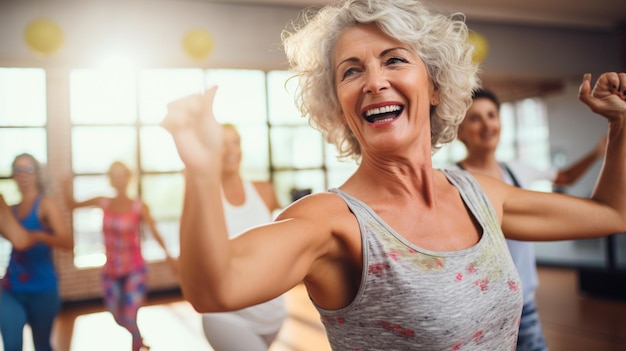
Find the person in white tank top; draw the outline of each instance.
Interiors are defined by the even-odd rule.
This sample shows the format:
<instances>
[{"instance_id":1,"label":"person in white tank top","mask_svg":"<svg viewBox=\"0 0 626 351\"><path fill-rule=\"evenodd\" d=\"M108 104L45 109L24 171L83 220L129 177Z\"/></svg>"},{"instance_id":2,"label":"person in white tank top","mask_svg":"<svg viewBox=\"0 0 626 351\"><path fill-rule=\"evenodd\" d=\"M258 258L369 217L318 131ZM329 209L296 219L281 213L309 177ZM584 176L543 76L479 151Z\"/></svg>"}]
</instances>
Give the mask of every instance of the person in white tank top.
<instances>
[{"instance_id":1,"label":"person in white tank top","mask_svg":"<svg viewBox=\"0 0 626 351\"><path fill-rule=\"evenodd\" d=\"M240 172L241 154L240 135L233 124L223 124L224 139L224 149L222 167L222 201L229 238L232 239L252 227L272 222L272 211L279 208L273 185L269 182L252 182L242 178ZM266 302L232 312L220 313L206 313L202 315L203 329L207 340L216 351L238 350L261 351L267 350L275 339L287 315L283 295Z\"/></svg>"}]
</instances>

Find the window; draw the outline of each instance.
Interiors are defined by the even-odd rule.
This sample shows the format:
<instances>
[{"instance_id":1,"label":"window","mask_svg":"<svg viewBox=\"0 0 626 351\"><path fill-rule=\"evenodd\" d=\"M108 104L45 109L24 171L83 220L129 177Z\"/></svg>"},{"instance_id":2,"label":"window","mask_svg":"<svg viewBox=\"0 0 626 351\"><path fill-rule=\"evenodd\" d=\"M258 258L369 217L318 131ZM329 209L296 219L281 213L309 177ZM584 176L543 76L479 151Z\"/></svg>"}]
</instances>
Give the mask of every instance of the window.
<instances>
[{"instance_id":1,"label":"window","mask_svg":"<svg viewBox=\"0 0 626 351\"><path fill-rule=\"evenodd\" d=\"M271 179L270 170L267 112L266 74L262 71L256 70L244 70L223 69L219 70L210 70L206 72L206 87L218 86L217 94L214 103L214 112L217 120L222 123L230 123L235 125L241 136L242 150L242 171L249 179L260 180L267 180Z\"/></svg>"},{"instance_id":2,"label":"window","mask_svg":"<svg viewBox=\"0 0 626 351\"><path fill-rule=\"evenodd\" d=\"M32 154L44 167L47 162L47 147L46 124L47 120L46 105L46 76L43 69L31 68L0 68L0 161L0 191L9 205L19 202L21 197L17 188L11 177L11 163L16 155L26 152ZM0 277L4 276L8 262L11 248L10 244L0 236Z\"/></svg>"},{"instance_id":3,"label":"window","mask_svg":"<svg viewBox=\"0 0 626 351\"><path fill-rule=\"evenodd\" d=\"M272 180L275 185L280 204L284 206L292 202L294 190L322 191L341 184L356 166L352 163L337 162L335 148L324 144L320 133L309 127L294 106L293 94L296 81L288 80L290 73L282 71L273 71L217 69L208 70L190 69L171 69L143 70L136 72L80 69L72 71L70 79L72 154L72 169L74 173L74 193L77 200L103 195L113 196L105 175L111 161L120 160L136 170L136 181L129 188L130 196L139 195L149 206L162 234L173 254L178 252L178 231L184 184L180 171L183 167L170 136L159 125L167 112L166 105L172 100L201 91L214 85L218 86L214 107L214 112L219 122L235 124L242 136L242 171L247 178L255 180ZM102 215L100 209L77 209L74 213L75 249L75 264L79 267L101 266L105 260L101 229ZM150 235L145 235L143 248L146 259L162 259L164 254Z\"/></svg>"},{"instance_id":4,"label":"window","mask_svg":"<svg viewBox=\"0 0 626 351\"><path fill-rule=\"evenodd\" d=\"M105 174L112 161L121 160L135 171L135 177L129 189L129 195L141 197L150 207L159 229L171 251L176 254L178 250L178 231L184 184L180 171L183 167L170 136L159 125L167 111L167 102L218 85L214 111L219 122L235 123L242 136L243 159L242 170L249 179L273 180L280 203L284 206L304 192L317 192L341 185L356 168L356 163L350 160L338 162L335 147L324 142L321 133L311 128L295 107L293 98L297 83L287 71L174 69L118 70L75 69L69 75L70 98L71 156L75 197L79 200L101 195L114 196ZM46 113L46 77L43 69L0 69L0 154L7 160L21 152L31 152L44 164L47 158ZM507 161L517 156L535 163L541 168L549 165L547 124L541 101L536 98L503 105L501 111L503 130L498 157ZM105 260L101 229L102 215L100 209L85 208L74 211L75 263L78 267L100 266ZM456 141L434 154L435 167L463 158L465 148ZM18 202L19 195L10 177L9 163L0 165L0 189L9 202ZM148 260L163 259L163 253L151 236L145 234L143 249ZM7 252L11 247L0 239L0 252Z\"/></svg>"},{"instance_id":5,"label":"window","mask_svg":"<svg viewBox=\"0 0 626 351\"><path fill-rule=\"evenodd\" d=\"M176 254L178 249L178 220L182 206L183 182L180 173L182 165L170 136L158 125L165 115L167 103L174 99L200 91L204 88L203 82L204 74L202 70L191 69L142 71L138 74L132 71L86 70L74 70L70 76L71 103L72 167L74 174L74 195L78 201L101 195L113 196L106 174L111 162L118 160L122 161L135 171L135 178L128 188L130 196L139 196L150 208L158 229L172 253ZM102 215L101 210L92 208L74 210L75 254L76 267L100 266L105 262L104 249L101 231ZM144 233L142 251L147 260L164 258L164 254L151 234Z\"/></svg>"},{"instance_id":6,"label":"window","mask_svg":"<svg viewBox=\"0 0 626 351\"><path fill-rule=\"evenodd\" d=\"M336 147L325 142L320 132L310 127L307 120L300 114L294 103L294 95L297 85L297 80L290 78L290 72L280 71L272 71L267 74L271 155L271 164L273 172L274 181L281 204L288 204L296 197L308 192L317 192L341 185L356 168L356 164L353 160L338 161Z\"/></svg>"}]
</instances>

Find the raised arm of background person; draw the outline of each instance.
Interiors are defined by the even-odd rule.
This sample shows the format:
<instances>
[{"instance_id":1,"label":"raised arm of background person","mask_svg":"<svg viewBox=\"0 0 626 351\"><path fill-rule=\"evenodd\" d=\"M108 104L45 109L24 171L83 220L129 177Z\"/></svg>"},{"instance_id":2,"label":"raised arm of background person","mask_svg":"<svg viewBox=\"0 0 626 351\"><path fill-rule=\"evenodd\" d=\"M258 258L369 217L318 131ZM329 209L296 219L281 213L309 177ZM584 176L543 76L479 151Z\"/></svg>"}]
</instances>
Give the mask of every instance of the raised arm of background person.
<instances>
[{"instance_id":1,"label":"raised arm of background person","mask_svg":"<svg viewBox=\"0 0 626 351\"><path fill-rule=\"evenodd\" d=\"M62 180L61 185L63 196L65 203L69 210L73 210L77 208L99 206L103 198L104 197L96 197L92 198L82 201L76 201L73 194L72 189L72 179L69 177L67 177Z\"/></svg>"},{"instance_id":2,"label":"raised arm of background person","mask_svg":"<svg viewBox=\"0 0 626 351\"><path fill-rule=\"evenodd\" d=\"M202 94L178 100L168 105L168 114L162 125L172 134L180 156L186 166L185 173L185 189L183 213L181 217L180 240L179 273L183 294L199 312L229 311L260 303L281 295L303 280L309 273L314 262L328 251L327 245L331 236L330 221L317 221L327 213L316 213L315 209L327 209L319 201L311 200L294 205L282 220L252 229L232 240L228 238L221 196L222 128L214 118L212 108L216 87Z\"/></svg>"},{"instance_id":3,"label":"raised arm of background person","mask_svg":"<svg viewBox=\"0 0 626 351\"><path fill-rule=\"evenodd\" d=\"M624 134L624 122L626 118L626 73L602 73L592 91L590 84L590 75L585 75L579 91L579 99L587 105L595 112L608 120L607 148L604 163L591 198L586 199L555 193L533 192L510 186L486 177L476 176L492 201L496 210L501 217L503 230L507 238L534 241L579 239L604 236L626 231L626 138Z\"/></svg>"},{"instance_id":4,"label":"raised arm of background person","mask_svg":"<svg viewBox=\"0 0 626 351\"><path fill-rule=\"evenodd\" d=\"M601 137L596 146L581 158L569 166L559 170L553 184L559 186L568 186L573 184L600 158L604 156L606 147L606 136Z\"/></svg>"},{"instance_id":5,"label":"raised arm of background person","mask_svg":"<svg viewBox=\"0 0 626 351\"><path fill-rule=\"evenodd\" d=\"M65 220L59 207L51 198L44 196L41 201L37 215L49 230L47 232L39 231L29 231L20 225L2 196L0 194L0 232L4 237L8 239L16 250L23 250L28 248L37 243L43 243L49 246L64 249L69 249L73 248L73 238L66 224Z\"/></svg>"}]
</instances>

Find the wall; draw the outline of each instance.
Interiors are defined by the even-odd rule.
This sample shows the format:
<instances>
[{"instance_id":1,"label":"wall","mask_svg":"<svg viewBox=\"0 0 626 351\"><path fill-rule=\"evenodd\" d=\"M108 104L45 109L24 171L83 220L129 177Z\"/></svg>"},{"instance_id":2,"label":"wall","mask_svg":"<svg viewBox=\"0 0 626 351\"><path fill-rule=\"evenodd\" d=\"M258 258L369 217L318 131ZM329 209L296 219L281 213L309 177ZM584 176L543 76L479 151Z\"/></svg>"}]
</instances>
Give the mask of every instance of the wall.
<instances>
[{"instance_id":1,"label":"wall","mask_svg":"<svg viewBox=\"0 0 626 351\"><path fill-rule=\"evenodd\" d=\"M285 59L280 49L280 33L287 23L297 17L298 9L286 7L269 7L203 3L194 1L85 1L73 0L36 1L15 0L0 2L0 67L46 67L48 80L49 162L51 176L56 179L69 172L70 139L68 134L69 96L68 74L73 67L92 67L111 51L126 51L133 54L137 63L145 67L176 67L285 69ZM490 53L483 65L484 77L493 81L563 80L563 90L547 98L553 147L565 150L572 160L589 148L604 130L604 126L576 99L577 82L583 73L619 69L620 52L616 32L547 28L537 28L489 23L470 23L470 28L484 35L490 43ZM98 297L101 292L98 269L78 270L74 268L71 253L58 253L57 262L61 277L61 294L67 301ZM38 17L49 17L64 29L66 41L62 49L53 57L43 58L31 54L21 38L27 22ZM207 61L195 62L187 58L181 49L181 39L186 31L197 27L210 31L215 39L215 50ZM150 264L149 289L167 289L177 286L176 278L162 261ZM581 182L581 194L589 190L590 184Z\"/></svg>"},{"instance_id":2,"label":"wall","mask_svg":"<svg viewBox=\"0 0 626 351\"><path fill-rule=\"evenodd\" d=\"M489 53L482 66L483 70L489 76L523 79L568 79L574 77L578 79L586 72L596 73L623 68L620 58L620 38L624 35L617 30L561 28L553 27L533 27L509 24L479 23L468 22L469 28L485 36L489 44Z\"/></svg>"},{"instance_id":3,"label":"wall","mask_svg":"<svg viewBox=\"0 0 626 351\"><path fill-rule=\"evenodd\" d=\"M285 68L285 60L280 48L280 35L287 22L298 15L297 9L285 7L271 7L213 4L191 1L78 1L64 0L42 1L18 1L0 1L0 63L4 65L31 66L92 66L108 52L124 51L133 53L139 64L149 67L172 66L188 66L273 69ZM47 17L58 23L64 30L66 41L63 48L54 57L42 59L32 55L22 40L23 30L29 21L40 17ZM209 60L200 63L189 60L184 54L181 47L181 40L186 31L199 27L210 32L215 38L215 49Z\"/></svg>"}]
</instances>

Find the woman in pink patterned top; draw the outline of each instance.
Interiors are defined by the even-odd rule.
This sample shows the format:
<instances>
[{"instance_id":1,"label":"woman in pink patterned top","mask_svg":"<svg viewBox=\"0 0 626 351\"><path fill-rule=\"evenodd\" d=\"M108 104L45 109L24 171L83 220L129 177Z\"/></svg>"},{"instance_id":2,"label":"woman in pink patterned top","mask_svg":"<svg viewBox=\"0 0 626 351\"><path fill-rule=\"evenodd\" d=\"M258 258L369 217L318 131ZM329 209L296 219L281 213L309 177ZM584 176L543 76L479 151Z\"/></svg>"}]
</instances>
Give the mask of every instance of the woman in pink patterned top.
<instances>
[{"instance_id":1,"label":"woman in pink patterned top","mask_svg":"<svg viewBox=\"0 0 626 351\"><path fill-rule=\"evenodd\" d=\"M103 230L106 256L107 260L103 267L102 274L105 306L113 315L116 322L132 334L132 350L137 351L150 349L144 343L137 322L138 311L145 301L146 287L147 267L141 252L141 235L140 226L142 222L147 225L157 241L166 253L167 260L175 271L175 262L169 253L150 213L149 207L139 199L131 199L127 194L127 188L132 174L129 168L121 162L113 162L107 174L111 185L118 194L114 197L96 197L80 202L75 201L68 187L66 187L66 201L71 209L82 207L97 206L103 210Z\"/></svg>"}]
</instances>

